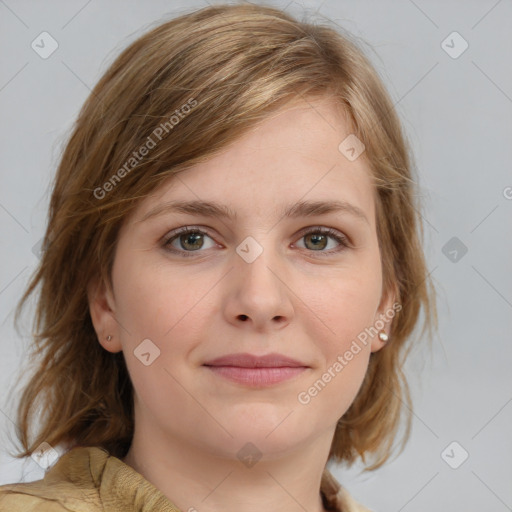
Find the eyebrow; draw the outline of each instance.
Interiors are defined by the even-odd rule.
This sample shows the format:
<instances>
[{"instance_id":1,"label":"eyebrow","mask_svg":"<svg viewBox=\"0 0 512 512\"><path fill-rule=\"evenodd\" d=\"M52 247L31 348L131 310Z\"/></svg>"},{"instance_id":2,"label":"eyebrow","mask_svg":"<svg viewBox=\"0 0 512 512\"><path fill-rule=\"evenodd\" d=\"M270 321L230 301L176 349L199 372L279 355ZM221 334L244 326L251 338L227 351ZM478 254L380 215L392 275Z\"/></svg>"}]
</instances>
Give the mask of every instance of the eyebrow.
<instances>
[{"instance_id":1,"label":"eyebrow","mask_svg":"<svg viewBox=\"0 0 512 512\"><path fill-rule=\"evenodd\" d=\"M145 214L139 222L143 222L151 218L167 213L182 213L201 216L223 218L231 220L236 220L237 214L226 205L214 202L197 200L189 201L184 201L174 200L158 205ZM349 214L364 221L369 224L368 218L360 208L348 202L340 200L334 201L300 201L294 204L288 206L281 211L281 216L285 218L292 218L309 217L339 212Z\"/></svg>"}]
</instances>

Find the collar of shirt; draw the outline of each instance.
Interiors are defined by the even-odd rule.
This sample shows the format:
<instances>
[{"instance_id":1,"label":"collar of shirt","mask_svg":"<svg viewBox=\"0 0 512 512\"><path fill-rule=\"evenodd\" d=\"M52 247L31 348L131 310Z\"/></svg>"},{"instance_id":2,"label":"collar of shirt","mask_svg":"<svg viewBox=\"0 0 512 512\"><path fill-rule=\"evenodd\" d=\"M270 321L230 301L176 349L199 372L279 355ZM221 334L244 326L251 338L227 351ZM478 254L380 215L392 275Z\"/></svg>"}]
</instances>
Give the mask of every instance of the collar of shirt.
<instances>
[{"instance_id":1,"label":"collar of shirt","mask_svg":"<svg viewBox=\"0 0 512 512\"><path fill-rule=\"evenodd\" d=\"M54 465L47 470L42 480L0 486L0 505L11 505L9 511L28 510L24 508L15 509L17 503L24 507L51 501L62 506L54 510L74 512L113 512L119 510L145 512L181 512L170 500L140 474L117 457L112 456L102 447L76 447L63 454ZM321 492L324 505L327 510L334 512L372 512L358 504L337 481L326 467L321 478Z\"/></svg>"}]
</instances>

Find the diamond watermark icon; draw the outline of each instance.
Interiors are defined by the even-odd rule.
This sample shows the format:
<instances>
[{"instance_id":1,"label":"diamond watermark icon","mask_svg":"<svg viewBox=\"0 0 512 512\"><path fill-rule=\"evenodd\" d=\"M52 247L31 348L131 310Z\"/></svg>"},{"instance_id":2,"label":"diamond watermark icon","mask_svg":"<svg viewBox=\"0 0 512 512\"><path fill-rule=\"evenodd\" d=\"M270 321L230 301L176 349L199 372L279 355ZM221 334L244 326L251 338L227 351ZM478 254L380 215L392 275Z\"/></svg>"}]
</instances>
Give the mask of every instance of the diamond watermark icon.
<instances>
[{"instance_id":1,"label":"diamond watermark icon","mask_svg":"<svg viewBox=\"0 0 512 512\"><path fill-rule=\"evenodd\" d=\"M251 263L255 261L258 256L263 252L263 248L252 236L248 236L237 246L236 250L237 254L243 258L247 263Z\"/></svg>"},{"instance_id":2,"label":"diamond watermark icon","mask_svg":"<svg viewBox=\"0 0 512 512\"><path fill-rule=\"evenodd\" d=\"M149 339L145 339L134 349L134 355L146 366L151 365L160 355L160 349Z\"/></svg>"},{"instance_id":3,"label":"diamond watermark icon","mask_svg":"<svg viewBox=\"0 0 512 512\"><path fill-rule=\"evenodd\" d=\"M457 263L468 251L467 246L458 238L454 236L442 247L442 252L448 259L454 263Z\"/></svg>"},{"instance_id":4,"label":"diamond watermark icon","mask_svg":"<svg viewBox=\"0 0 512 512\"><path fill-rule=\"evenodd\" d=\"M341 153L350 161L355 161L365 150L365 146L363 142L354 134L350 134L339 144L338 148Z\"/></svg>"},{"instance_id":5,"label":"diamond watermark icon","mask_svg":"<svg viewBox=\"0 0 512 512\"><path fill-rule=\"evenodd\" d=\"M45 251L44 240L44 238L41 238L32 248L32 253L39 259L41 259Z\"/></svg>"},{"instance_id":6,"label":"diamond watermark icon","mask_svg":"<svg viewBox=\"0 0 512 512\"><path fill-rule=\"evenodd\" d=\"M441 458L453 469L457 469L469 458L469 454L457 441L453 441L443 450L441 454Z\"/></svg>"},{"instance_id":7,"label":"diamond watermark icon","mask_svg":"<svg viewBox=\"0 0 512 512\"><path fill-rule=\"evenodd\" d=\"M59 457L58 453L48 442L42 442L31 455L31 457L39 466L45 470L53 464Z\"/></svg>"},{"instance_id":8,"label":"diamond watermark icon","mask_svg":"<svg viewBox=\"0 0 512 512\"><path fill-rule=\"evenodd\" d=\"M43 59L49 58L57 49L59 45L57 41L47 32L43 31L32 41L31 46L34 51Z\"/></svg>"},{"instance_id":9,"label":"diamond watermark icon","mask_svg":"<svg viewBox=\"0 0 512 512\"><path fill-rule=\"evenodd\" d=\"M462 37L460 33L453 31L441 42L441 48L453 59L457 59L466 51L469 46L468 42Z\"/></svg>"},{"instance_id":10,"label":"diamond watermark icon","mask_svg":"<svg viewBox=\"0 0 512 512\"><path fill-rule=\"evenodd\" d=\"M252 443L248 441L237 453L237 457L243 464L249 468L253 467L262 457L262 452Z\"/></svg>"}]
</instances>

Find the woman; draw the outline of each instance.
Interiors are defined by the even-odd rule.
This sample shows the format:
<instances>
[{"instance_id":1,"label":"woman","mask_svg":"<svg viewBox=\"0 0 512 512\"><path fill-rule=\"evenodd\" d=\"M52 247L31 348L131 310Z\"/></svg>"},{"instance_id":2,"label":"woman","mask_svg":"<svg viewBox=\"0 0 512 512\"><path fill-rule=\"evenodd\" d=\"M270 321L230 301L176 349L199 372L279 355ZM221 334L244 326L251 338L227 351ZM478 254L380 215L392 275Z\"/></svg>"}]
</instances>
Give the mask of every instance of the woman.
<instances>
[{"instance_id":1,"label":"woman","mask_svg":"<svg viewBox=\"0 0 512 512\"><path fill-rule=\"evenodd\" d=\"M164 23L132 43L107 70L84 105L59 166L52 194L43 260L19 306L40 286L34 356L38 366L21 399L18 414L20 458L30 455L51 465L41 481L0 486L1 510L116 510L247 511L258 510L365 511L326 469L327 461L350 464L360 457L374 470L388 459L405 403L410 408L407 384L402 373L403 355L423 308L425 315L424 329L430 329L436 318L432 287L425 267L410 158L392 102L373 67L353 42L328 27L299 22L276 8L242 4L209 7ZM38 406L43 412L37 433L28 434ZM55 462L57 446L64 454Z\"/></svg>"}]
</instances>

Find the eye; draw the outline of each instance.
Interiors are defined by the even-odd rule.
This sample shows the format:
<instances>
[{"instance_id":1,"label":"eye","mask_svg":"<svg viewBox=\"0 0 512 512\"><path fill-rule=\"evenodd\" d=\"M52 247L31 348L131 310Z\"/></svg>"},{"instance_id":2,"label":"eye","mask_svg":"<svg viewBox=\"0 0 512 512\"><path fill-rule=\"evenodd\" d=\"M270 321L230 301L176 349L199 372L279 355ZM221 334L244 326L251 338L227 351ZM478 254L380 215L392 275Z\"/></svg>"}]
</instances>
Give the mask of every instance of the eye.
<instances>
[{"instance_id":1,"label":"eye","mask_svg":"<svg viewBox=\"0 0 512 512\"><path fill-rule=\"evenodd\" d=\"M164 239L163 244L164 249L170 252L186 257L193 256L195 252L202 252L199 250L215 247L216 244L206 231L196 227L190 226L185 226L171 233ZM315 227L309 228L301 233L300 238L306 241L305 248L311 251L327 256L341 251L351 246L347 238L337 231L331 228ZM337 244L334 249L324 250L329 245L329 238L333 239ZM204 243L205 236L213 241L209 246Z\"/></svg>"},{"instance_id":2,"label":"eye","mask_svg":"<svg viewBox=\"0 0 512 512\"><path fill-rule=\"evenodd\" d=\"M328 255L339 252L349 247L350 245L346 237L337 231L331 228L316 227L310 228L306 231L301 233L301 239L305 240L306 249L311 249L312 252L318 252L322 255ZM328 238L334 239L339 247L325 251L324 250L329 244Z\"/></svg>"},{"instance_id":3,"label":"eye","mask_svg":"<svg viewBox=\"0 0 512 512\"><path fill-rule=\"evenodd\" d=\"M183 256L191 256L193 252L196 252L205 247L204 241L201 239L205 236L211 239L211 237L204 231L198 228L188 226L178 229L180 230L174 232L164 241L163 245L165 249ZM206 248L210 248L216 245L214 243Z\"/></svg>"}]
</instances>

